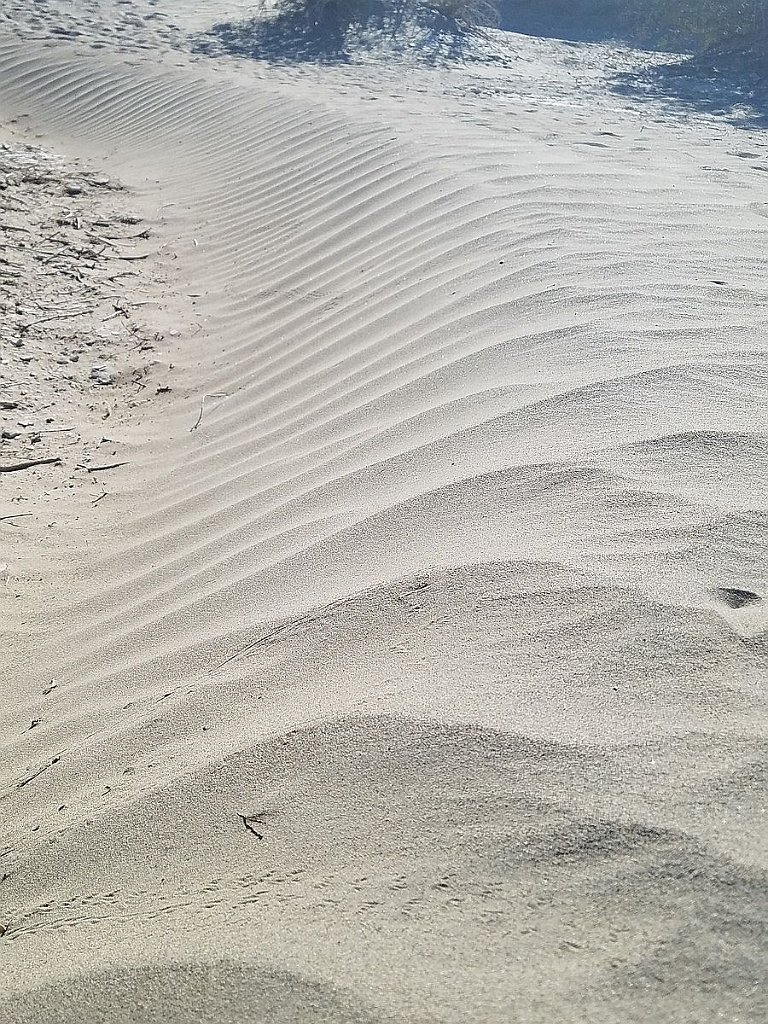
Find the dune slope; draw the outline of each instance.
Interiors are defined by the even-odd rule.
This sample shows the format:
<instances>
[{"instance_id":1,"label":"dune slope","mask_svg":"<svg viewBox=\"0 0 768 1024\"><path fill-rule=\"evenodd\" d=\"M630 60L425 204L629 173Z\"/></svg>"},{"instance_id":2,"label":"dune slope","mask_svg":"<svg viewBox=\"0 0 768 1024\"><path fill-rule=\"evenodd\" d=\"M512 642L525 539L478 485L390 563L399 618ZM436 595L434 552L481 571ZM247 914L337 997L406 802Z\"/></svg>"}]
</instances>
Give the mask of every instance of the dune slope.
<instances>
[{"instance_id":1,"label":"dune slope","mask_svg":"<svg viewBox=\"0 0 768 1024\"><path fill-rule=\"evenodd\" d=\"M168 259L169 349L180 382L171 411L153 410L124 430L128 465L110 478L115 497L70 525L67 556L46 582L21 592L26 622L8 656L13 697L1 713L3 857L0 1021L751 1021L764 1020L766 881L764 802L768 649L765 554L767 429L764 142L707 122L687 124L589 88L571 105L564 85L550 97L525 98L521 69L507 91L497 71L386 69L274 69L162 53L177 37L150 37L141 4L122 12L117 49L104 34L113 4L75 4L77 34L50 45L59 10L52 3L38 26L0 36L0 117L21 117L54 145L119 174L159 233ZM515 43L539 89L552 51L564 67L568 51Z\"/></svg>"}]
</instances>

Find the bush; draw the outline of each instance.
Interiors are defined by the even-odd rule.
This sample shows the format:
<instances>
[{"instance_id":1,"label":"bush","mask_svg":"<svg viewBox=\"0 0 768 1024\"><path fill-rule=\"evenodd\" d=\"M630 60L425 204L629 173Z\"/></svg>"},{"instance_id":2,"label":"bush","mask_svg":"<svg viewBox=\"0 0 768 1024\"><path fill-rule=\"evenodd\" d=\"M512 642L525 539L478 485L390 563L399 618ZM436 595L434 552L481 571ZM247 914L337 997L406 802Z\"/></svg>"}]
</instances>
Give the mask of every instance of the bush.
<instances>
[{"instance_id":1,"label":"bush","mask_svg":"<svg viewBox=\"0 0 768 1024\"><path fill-rule=\"evenodd\" d=\"M502 26L509 29L587 39L620 38L633 44L653 48L701 52L717 47L733 45L765 38L768 24L768 0L501 0Z\"/></svg>"},{"instance_id":2,"label":"bush","mask_svg":"<svg viewBox=\"0 0 768 1024\"><path fill-rule=\"evenodd\" d=\"M452 59L463 55L463 41L479 27L499 25L499 11L495 0L277 0L269 11L241 22L219 23L209 32L196 38L195 47L200 52L213 53L224 52L241 56L279 60L304 60L335 61L345 58L349 41L359 48L383 51L389 45L407 46L425 60Z\"/></svg>"},{"instance_id":3,"label":"bush","mask_svg":"<svg viewBox=\"0 0 768 1024\"><path fill-rule=\"evenodd\" d=\"M495 0L435 0L431 3L416 3L417 15L421 9L421 13L432 11L438 18L455 27L456 32L468 31L474 28L487 27L498 27L500 20L500 10Z\"/></svg>"}]
</instances>

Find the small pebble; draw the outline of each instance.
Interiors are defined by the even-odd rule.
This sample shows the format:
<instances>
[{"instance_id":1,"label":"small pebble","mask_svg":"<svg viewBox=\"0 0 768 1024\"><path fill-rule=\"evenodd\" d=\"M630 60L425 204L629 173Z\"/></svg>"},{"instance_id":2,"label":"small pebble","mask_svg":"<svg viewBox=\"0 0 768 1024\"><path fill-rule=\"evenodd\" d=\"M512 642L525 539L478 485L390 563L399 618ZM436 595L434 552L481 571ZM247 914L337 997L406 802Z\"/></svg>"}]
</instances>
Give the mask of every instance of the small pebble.
<instances>
[{"instance_id":1,"label":"small pebble","mask_svg":"<svg viewBox=\"0 0 768 1024\"><path fill-rule=\"evenodd\" d=\"M110 385L114 383L116 379L116 374L113 368L108 365L94 365L90 371L90 379L95 383L102 385Z\"/></svg>"}]
</instances>

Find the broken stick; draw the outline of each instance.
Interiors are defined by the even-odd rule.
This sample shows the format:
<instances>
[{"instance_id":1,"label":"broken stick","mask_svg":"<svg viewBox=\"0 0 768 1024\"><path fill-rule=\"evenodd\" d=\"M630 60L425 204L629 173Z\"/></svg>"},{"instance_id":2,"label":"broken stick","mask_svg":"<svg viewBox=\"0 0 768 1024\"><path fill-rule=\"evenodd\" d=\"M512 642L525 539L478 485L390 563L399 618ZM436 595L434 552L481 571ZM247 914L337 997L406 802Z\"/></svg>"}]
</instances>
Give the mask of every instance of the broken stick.
<instances>
[{"instance_id":1,"label":"broken stick","mask_svg":"<svg viewBox=\"0 0 768 1024\"><path fill-rule=\"evenodd\" d=\"M14 464L4 466L0 465L0 473L7 473L19 471L34 467L39 465L58 464L62 461L60 457L49 457L40 459L30 460Z\"/></svg>"},{"instance_id":2,"label":"broken stick","mask_svg":"<svg viewBox=\"0 0 768 1024\"><path fill-rule=\"evenodd\" d=\"M119 462L117 463L92 467L78 467L83 468L89 473L93 473L111 470L130 464L127 462Z\"/></svg>"}]
</instances>

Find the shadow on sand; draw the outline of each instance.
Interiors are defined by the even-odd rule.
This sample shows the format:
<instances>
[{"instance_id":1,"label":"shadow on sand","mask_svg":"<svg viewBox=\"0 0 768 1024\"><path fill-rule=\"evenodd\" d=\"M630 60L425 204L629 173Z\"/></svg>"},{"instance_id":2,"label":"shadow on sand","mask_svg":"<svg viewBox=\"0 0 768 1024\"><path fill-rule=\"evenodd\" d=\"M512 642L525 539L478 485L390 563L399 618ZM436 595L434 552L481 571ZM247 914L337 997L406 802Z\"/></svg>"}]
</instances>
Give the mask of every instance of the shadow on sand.
<instances>
[{"instance_id":1,"label":"shadow on sand","mask_svg":"<svg viewBox=\"0 0 768 1024\"><path fill-rule=\"evenodd\" d=\"M695 57L677 62L660 65L637 72L627 72L616 76L611 83L612 89L619 94L636 99L651 99L666 106L673 113L696 113L724 120L737 127L752 130L768 128L768 77L747 66L739 66L738 62L717 62L711 58Z\"/></svg>"}]
</instances>

